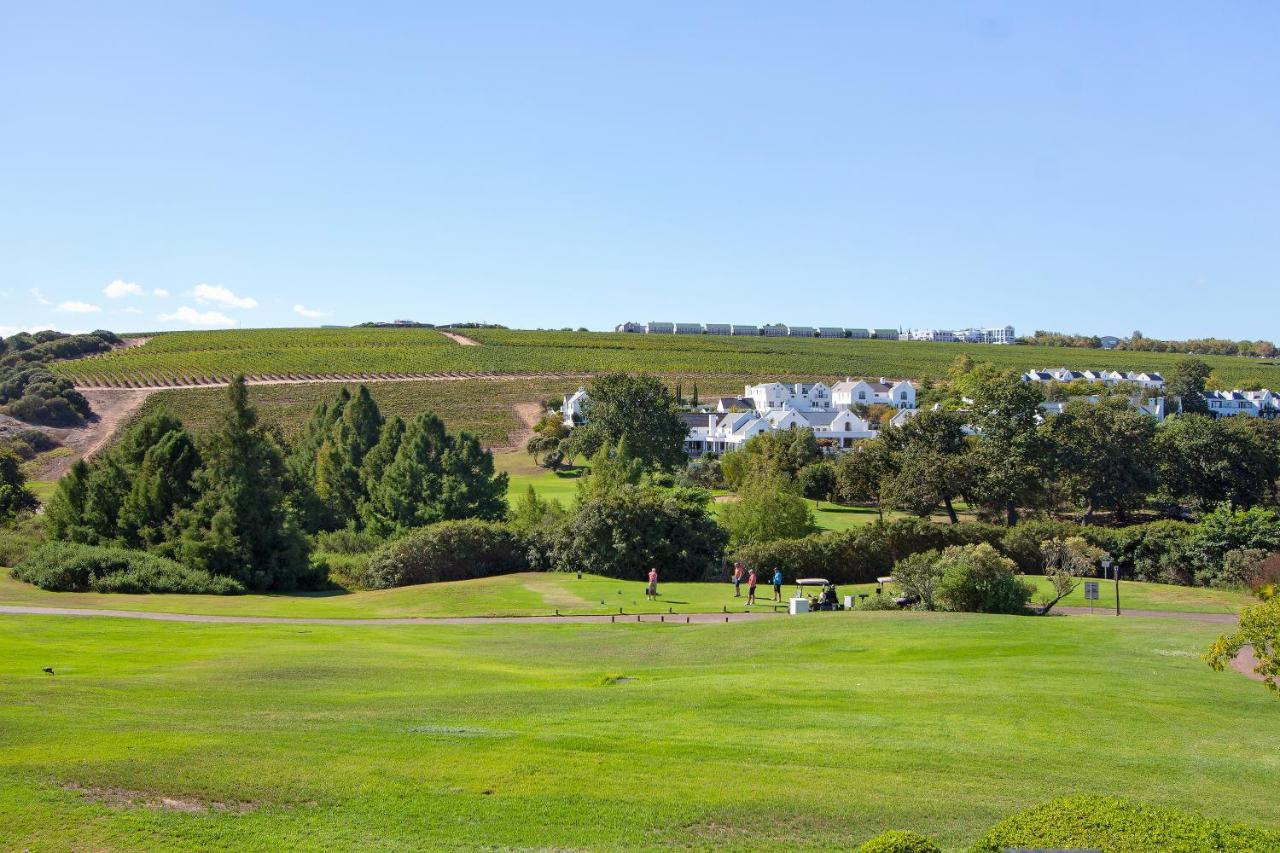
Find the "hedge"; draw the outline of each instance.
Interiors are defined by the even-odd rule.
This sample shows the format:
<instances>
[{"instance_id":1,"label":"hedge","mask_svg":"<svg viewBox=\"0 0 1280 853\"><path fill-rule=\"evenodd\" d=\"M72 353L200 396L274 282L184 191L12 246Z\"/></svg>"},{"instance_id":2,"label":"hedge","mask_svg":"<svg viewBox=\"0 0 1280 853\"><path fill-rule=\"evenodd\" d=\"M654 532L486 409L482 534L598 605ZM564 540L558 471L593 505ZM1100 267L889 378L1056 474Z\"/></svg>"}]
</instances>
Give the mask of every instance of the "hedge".
<instances>
[{"instance_id":1,"label":"hedge","mask_svg":"<svg viewBox=\"0 0 1280 853\"><path fill-rule=\"evenodd\" d=\"M788 577L825 577L836 583L866 583L888 574L899 559L928 550L940 550L948 546L987 543L997 547L1006 531L1000 527L984 524L941 525L920 519L903 519L844 531L820 533L798 539L786 539L746 546L738 550L734 558L749 567L767 571L780 567Z\"/></svg>"},{"instance_id":2,"label":"hedge","mask_svg":"<svg viewBox=\"0 0 1280 853\"><path fill-rule=\"evenodd\" d=\"M189 568L153 554L121 548L94 546L62 542L46 544L32 551L13 570L13 577L50 591L140 593L235 594L246 592L244 587L234 579L213 576L203 571Z\"/></svg>"},{"instance_id":3,"label":"hedge","mask_svg":"<svg viewBox=\"0 0 1280 853\"><path fill-rule=\"evenodd\" d=\"M528 570L527 545L520 534L501 523L475 520L459 520L442 522L413 531L376 551L364 567L344 566L343 570L358 585L375 589L425 583L473 579Z\"/></svg>"},{"instance_id":4,"label":"hedge","mask_svg":"<svg viewBox=\"0 0 1280 853\"><path fill-rule=\"evenodd\" d=\"M1280 833L1226 822L1168 808L1147 806L1109 797L1082 795L1055 800L1009 817L994 826L974 847L975 853L998 853L1009 848L1028 849L1087 849L1104 850L1108 853L1201 853L1205 851L1258 852L1280 850Z\"/></svg>"}]
</instances>

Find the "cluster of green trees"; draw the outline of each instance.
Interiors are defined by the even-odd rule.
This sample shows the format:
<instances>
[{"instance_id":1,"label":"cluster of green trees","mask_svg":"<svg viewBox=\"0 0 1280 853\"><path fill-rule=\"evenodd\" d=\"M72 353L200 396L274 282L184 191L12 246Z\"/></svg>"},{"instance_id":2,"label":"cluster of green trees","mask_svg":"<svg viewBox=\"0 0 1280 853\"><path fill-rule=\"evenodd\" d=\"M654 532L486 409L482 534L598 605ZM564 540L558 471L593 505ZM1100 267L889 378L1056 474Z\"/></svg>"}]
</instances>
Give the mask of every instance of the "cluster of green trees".
<instances>
[{"instance_id":1,"label":"cluster of green trees","mask_svg":"<svg viewBox=\"0 0 1280 853\"><path fill-rule=\"evenodd\" d=\"M425 413L407 424L399 418L384 419L364 386L354 396L344 389L333 402L319 407L296 445L289 449L276 432L259 423L241 377L229 387L230 407L217 428L200 442L170 413L157 412L132 425L109 450L90 461L77 462L45 507L45 528L51 538L70 542L145 550L216 577L228 577L250 589L281 590L322 585L327 574L323 565L311 562L309 533L341 529L393 536L440 520L464 518L501 518L505 513L505 475L494 475L492 456L469 434L451 435L437 417Z\"/></svg>"},{"instance_id":2,"label":"cluster of green trees","mask_svg":"<svg viewBox=\"0 0 1280 853\"><path fill-rule=\"evenodd\" d=\"M1211 338L1180 340L1163 340L1145 337L1140 331L1135 331L1127 338L1121 338L1113 348L1117 350L1253 357L1258 358L1274 358L1277 354L1277 348L1271 341L1263 340L1252 341ZM1021 337L1020 342L1039 346L1086 348L1100 349L1104 344L1099 336L1036 330L1032 335Z\"/></svg>"},{"instance_id":3,"label":"cluster of green trees","mask_svg":"<svg viewBox=\"0 0 1280 853\"><path fill-rule=\"evenodd\" d=\"M8 338L0 338L0 412L26 422L55 426L77 426L92 414L86 399L74 387L71 381L48 370L47 365L51 362L108 351L122 340L108 331L99 330L86 334L72 335L51 331L16 334Z\"/></svg>"},{"instance_id":4,"label":"cluster of green trees","mask_svg":"<svg viewBox=\"0 0 1280 853\"><path fill-rule=\"evenodd\" d=\"M367 531L376 536L393 536L440 521L472 518L496 520L505 517L506 474L496 474L492 456L471 433L450 434L438 416L426 411L408 422L397 416L385 420L365 385L353 395L344 387L332 402L318 406L285 462L291 481L297 484L293 498L302 527L308 533L345 529Z\"/></svg>"}]
</instances>

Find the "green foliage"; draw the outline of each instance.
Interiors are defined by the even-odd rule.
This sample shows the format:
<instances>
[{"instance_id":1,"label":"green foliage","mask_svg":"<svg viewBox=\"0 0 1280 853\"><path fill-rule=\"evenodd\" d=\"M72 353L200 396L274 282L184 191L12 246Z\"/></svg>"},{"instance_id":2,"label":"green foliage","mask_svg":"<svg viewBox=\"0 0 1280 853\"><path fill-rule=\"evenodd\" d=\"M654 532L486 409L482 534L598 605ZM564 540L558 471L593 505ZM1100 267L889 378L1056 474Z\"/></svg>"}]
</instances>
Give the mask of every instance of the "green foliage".
<instances>
[{"instance_id":1,"label":"green foliage","mask_svg":"<svg viewBox=\"0 0 1280 853\"><path fill-rule=\"evenodd\" d=\"M65 427L80 426L91 413L87 400L75 389L72 381L51 372L43 366L23 368L0 378L0 412L26 422Z\"/></svg>"},{"instance_id":2,"label":"green foliage","mask_svg":"<svg viewBox=\"0 0 1280 853\"><path fill-rule=\"evenodd\" d=\"M1280 550L1280 518L1273 511L1256 508L1248 510L1233 510L1223 503L1204 516L1196 527L1194 533L1185 544L1184 555L1195 568L1195 580L1202 585L1217 585L1223 580L1224 564L1229 552L1256 549L1269 552Z\"/></svg>"},{"instance_id":3,"label":"green foliage","mask_svg":"<svg viewBox=\"0 0 1280 853\"><path fill-rule=\"evenodd\" d=\"M1206 362L1198 358L1189 358L1178 361L1166 382L1165 392L1168 397L1179 404L1181 412L1189 414L1209 414L1209 408L1204 396L1211 370Z\"/></svg>"},{"instance_id":4,"label":"green foliage","mask_svg":"<svg viewBox=\"0 0 1280 853\"><path fill-rule=\"evenodd\" d=\"M20 513L35 509L38 503L35 496L26 486L26 479L22 471L20 457L7 447L0 446L0 523L8 522Z\"/></svg>"},{"instance_id":5,"label":"green foliage","mask_svg":"<svg viewBox=\"0 0 1280 853\"><path fill-rule=\"evenodd\" d=\"M257 423L255 412L248 404L243 377L238 377L229 388L231 407L220 430L211 435L204 449L204 464L195 478L197 501L179 516L183 534L175 550L183 563L213 575L229 577L250 588L261 590L287 590L302 587L318 587L324 583L323 573L313 571L309 560L309 544L286 505L287 473L282 450L273 435Z\"/></svg>"},{"instance_id":6,"label":"green foliage","mask_svg":"<svg viewBox=\"0 0 1280 853\"><path fill-rule=\"evenodd\" d=\"M1008 530L1002 535L998 548L1007 556L1014 560L1019 572L1029 574L1044 574L1045 566L1042 545L1047 541L1078 535L1082 530L1081 526L1068 522L1037 518L1027 520Z\"/></svg>"},{"instance_id":7,"label":"green foliage","mask_svg":"<svg viewBox=\"0 0 1280 853\"><path fill-rule=\"evenodd\" d=\"M763 432L749 439L738 452L745 454L751 471L764 472L771 475L780 475L788 480L795 480L801 470L821 459L821 453L813 430L809 428Z\"/></svg>"},{"instance_id":8,"label":"green foliage","mask_svg":"<svg viewBox=\"0 0 1280 853\"><path fill-rule=\"evenodd\" d=\"M473 519L442 522L413 531L378 550L355 579L367 588L380 589L415 584L471 579L528 570L524 544L521 535L503 524Z\"/></svg>"},{"instance_id":9,"label":"green foliage","mask_svg":"<svg viewBox=\"0 0 1280 853\"><path fill-rule=\"evenodd\" d=\"M627 486L635 486L641 482L644 472L642 461L632 456L628 444L624 441L615 446L601 446L590 459L588 465L590 473L578 482L578 498L579 502L601 499L617 492Z\"/></svg>"},{"instance_id":10,"label":"green foliage","mask_svg":"<svg viewBox=\"0 0 1280 853\"><path fill-rule=\"evenodd\" d=\"M831 499L836 493L835 465L829 460L822 459L804 466L797 474L795 481L799 492L808 498L815 500Z\"/></svg>"},{"instance_id":11,"label":"green foliage","mask_svg":"<svg viewBox=\"0 0 1280 853\"><path fill-rule=\"evenodd\" d=\"M982 543L970 546L954 546L946 548L938 559L943 571L942 577L937 586L937 598L947 610L967 612L1020 614L1024 612L1034 589L1028 584L1016 577L1016 567L1013 561L1001 555L990 545Z\"/></svg>"},{"instance_id":12,"label":"green foliage","mask_svg":"<svg viewBox=\"0 0 1280 853\"><path fill-rule=\"evenodd\" d=\"M1274 496L1276 480L1280 473L1280 442L1272 431L1275 426L1246 417L1217 419L1204 415L1186 415L1167 419L1158 431L1155 444L1161 493L1170 501L1185 502L1198 509L1205 509L1225 500L1234 506L1248 508Z\"/></svg>"},{"instance_id":13,"label":"green foliage","mask_svg":"<svg viewBox=\"0 0 1280 853\"><path fill-rule=\"evenodd\" d=\"M680 484L691 487L710 489L725 487L725 479L721 459L709 454L691 459L684 470L677 479Z\"/></svg>"},{"instance_id":14,"label":"green foliage","mask_svg":"<svg viewBox=\"0 0 1280 853\"><path fill-rule=\"evenodd\" d=\"M1046 574L1054 589L1054 597L1046 602L1041 612L1047 614L1053 606L1078 588L1080 578L1094 576L1107 555L1100 549L1088 543L1084 538L1077 536L1064 539L1053 539L1043 543L1041 549Z\"/></svg>"},{"instance_id":15,"label":"green foliage","mask_svg":"<svg viewBox=\"0 0 1280 853\"><path fill-rule=\"evenodd\" d=\"M564 526L555 545L555 563L563 571L581 570L616 578L641 579L652 568L657 568L665 581L702 580L718 570L727 535L708 513L709 495L703 490L683 489L664 490L651 487L628 485L602 497L582 501L571 519Z\"/></svg>"},{"instance_id":16,"label":"green foliage","mask_svg":"<svg viewBox=\"0 0 1280 853\"><path fill-rule=\"evenodd\" d=\"M52 591L93 592L211 594L221 595L242 593L246 590L238 581L183 566L175 562L146 552L62 542L44 544L29 555L12 570L15 578Z\"/></svg>"},{"instance_id":17,"label":"green foliage","mask_svg":"<svg viewBox=\"0 0 1280 853\"><path fill-rule=\"evenodd\" d=\"M753 474L739 490L738 499L724 506L721 516L721 522L729 532L733 548L780 539L798 538L817 532L812 508L800 495L797 488L780 473L766 470Z\"/></svg>"},{"instance_id":18,"label":"green foliage","mask_svg":"<svg viewBox=\"0 0 1280 853\"><path fill-rule=\"evenodd\" d=\"M44 542L43 515L30 515L21 517L0 527L0 566L12 567L20 562Z\"/></svg>"},{"instance_id":19,"label":"green foliage","mask_svg":"<svg viewBox=\"0 0 1280 853\"><path fill-rule=\"evenodd\" d=\"M892 574L896 584L903 594L917 598L922 609L931 611L937 609L936 592L946 567L939 558L940 554L936 551L928 551L910 555L894 564Z\"/></svg>"},{"instance_id":20,"label":"green foliage","mask_svg":"<svg viewBox=\"0 0 1280 853\"><path fill-rule=\"evenodd\" d=\"M858 849L858 853L942 853L941 848L925 836L909 831L894 830L884 832L863 843Z\"/></svg>"},{"instance_id":21,"label":"green foliage","mask_svg":"<svg viewBox=\"0 0 1280 853\"><path fill-rule=\"evenodd\" d=\"M1075 401L1067 404L1062 413L1048 421L1044 430L1053 447L1059 486L1075 504L1084 508L1086 521L1099 509L1112 510L1121 521L1130 512L1141 507L1156 485L1156 466L1154 444L1156 421L1147 415L1103 404Z\"/></svg>"},{"instance_id":22,"label":"green foliage","mask_svg":"<svg viewBox=\"0 0 1280 853\"><path fill-rule=\"evenodd\" d=\"M602 447L615 447L624 441L630 452L645 468L670 470L685 465L686 459L682 448L688 429L680 417L675 399L663 383L654 376L623 373L609 373L597 378L588 388L588 398L583 406L584 424L575 428L569 439L570 453L592 456Z\"/></svg>"},{"instance_id":23,"label":"green foliage","mask_svg":"<svg viewBox=\"0 0 1280 853\"><path fill-rule=\"evenodd\" d=\"M391 462L385 467L380 478L365 476L370 489L368 500L364 505L363 520L372 530L384 534L395 534L441 521L469 518L496 520L505 516L506 473L495 474L492 454L482 449L477 439L465 432L455 436L447 432L442 421L431 413L422 413L407 426ZM385 458L383 448L375 447L371 454L380 460Z\"/></svg>"},{"instance_id":24,"label":"green foliage","mask_svg":"<svg viewBox=\"0 0 1280 853\"><path fill-rule=\"evenodd\" d=\"M977 853L1001 853L1009 849L1091 849L1117 853L1262 853L1280 848L1280 834L1167 808L1147 806L1109 797L1080 795L1060 799L1023 811L996 824L972 849Z\"/></svg>"}]
</instances>

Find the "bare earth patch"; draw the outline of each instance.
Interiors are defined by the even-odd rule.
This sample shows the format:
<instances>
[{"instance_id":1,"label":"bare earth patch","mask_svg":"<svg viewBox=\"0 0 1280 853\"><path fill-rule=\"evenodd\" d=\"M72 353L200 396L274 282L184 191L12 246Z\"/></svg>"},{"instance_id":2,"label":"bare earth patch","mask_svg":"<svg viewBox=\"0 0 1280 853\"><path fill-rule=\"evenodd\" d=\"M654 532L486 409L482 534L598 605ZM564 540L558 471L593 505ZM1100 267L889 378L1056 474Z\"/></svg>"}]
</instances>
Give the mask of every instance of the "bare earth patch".
<instances>
[{"instance_id":1,"label":"bare earth patch","mask_svg":"<svg viewBox=\"0 0 1280 853\"><path fill-rule=\"evenodd\" d=\"M446 337L463 346L480 346L479 342L460 334L442 331L441 333Z\"/></svg>"},{"instance_id":2,"label":"bare earth patch","mask_svg":"<svg viewBox=\"0 0 1280 853\"><path fill-rule=\"evenodd\" d=\"M152 791L143 791L101 786L84 786L71 783L63 786L64 789L79 794L84 800L114 809L135 808L147 808L192 813L213 811L245 813L257 807L253 802L225 802L208 800L187 796L171 796Z\"/></svg>"},{"instance_id":3,"label":"bare earth patch","mask_svg":"<svg viewBox=\"0 0 1280 853\"><path fill-rule=\"evenodd\" d=\"M1239 654L1231 662L1231 667L1241 674L1253 680L1262 681L1264 677L1254 670L1260 664L1251 645L1244 645Z\"/></svg>"}]
</instances>

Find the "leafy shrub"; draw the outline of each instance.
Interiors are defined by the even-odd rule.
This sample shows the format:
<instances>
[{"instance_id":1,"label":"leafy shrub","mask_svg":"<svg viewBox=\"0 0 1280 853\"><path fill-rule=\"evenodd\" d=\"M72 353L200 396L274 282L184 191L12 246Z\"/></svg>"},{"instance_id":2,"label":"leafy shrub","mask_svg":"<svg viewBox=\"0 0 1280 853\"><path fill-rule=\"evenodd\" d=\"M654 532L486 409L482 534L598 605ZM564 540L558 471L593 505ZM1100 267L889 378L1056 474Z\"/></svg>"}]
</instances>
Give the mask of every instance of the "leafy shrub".
<instances>
[{"instance_id":1,"label":"leafy shrub","mask_svg":"<svg viewBox=\"0 0 1280 853\"><path fill-rule=\"evenodd\" d=\"M90 408L86 399L74 387L71 381L55 374L42 366L19 369L0 380L0 410L20 420L55 426L78 426L90 415Z\"/></svg>"},{"instance_id":2,"label":"leafy shrub","mask_svg":"<svg viewBox=\"0 0 1280 853\"><path fill-rule=\"evenodd\" d=\"M15 566L24 560L27 555L44 543L43 520L38 516L27 516L5 526L0 532L0 566Z\"/></svg>"},{"instance_id":3,"label":"leafy shrub","mask_svg":"<svg viewBox=\"0 0 1280 853\"><path fill-rule=\"evenodd\" d=\"M939 558L943 573L936 592L938 600L949 610L965 612L998 613L1023 613L1034 590L1030 585L1016 577L1016 566L1012 560L1001 555L989 545L984 543L972 546L953 546L945 549Z\"/></svg>"},{"instance_id":4,"label":"leafy shrub","mask_svg":"<svg viewBox=\"0 0 1280 853\"><path fill-rule=\"evenodd\" d=\"M735 552L735 559L760 570L780 567L787 575L826 577L837 583L866 583L888 574L896 562L917 553L958 545L998 542L1005 528L982 524L943 525L920 519L905 519L837 532L823 532L797 539L784 539L742 547Z\"/></svg>"},{"instance_id":5,"label":"leafy shrub","mask_svg":"<svg viewBox=\"0 0 1280 853\"><path fill-rule=\"evenodd\" d=\"M555 563L557 568L567 571L582 569L610 577L641 579L651 567L657 567L666 581L705 580L718 571L728 534L707 512L708 495L702 490L677 489L670 492L624 484L611 493L585 501L559 531L555 543Z\"/></svg>"},{"instance_id":6,"label":"leafy shrub","mask_svg":"<svg viewBox=\"0 0 1280 853\"><path fill-rule=\"evenodd\" d=\"M315 570L323 572L332 584L347 588L363 588L367 574L367 567L372 558L372 554L351 554L331 552L313 552L310 559Z\"/></svg>"},{"instance_id":7,"label":"leafy shrub","mask_svg":"<svg viewBox=\"0 0 1280 853\"><path fill-rule=\"evenodd\" d=\"M52 591L146 593L233 594L244 593L244 587L233 579L213 576L149 553L119 548L93 546L62 542L45 544L28 555L12 572L15 578Z\"/></svg>"},{"instance_id":8,"label":"leafy shrub","mask_svg":"<svg viewBox=\"0 0 1280 853\"><path fill-rule=\"evenodd\" d=\"M872 593L865 598L858 597L854 606L855 611L894 611L903 609L896 602L894 596L886 593L876 594Z\"/></svg>"},{"instance_id":9,"label":"leafy shrub","mask_svg":"<svg viewBox=\"0 0 1280 853\"><path fill-rule=\"evenodd\" d=\"M356 531L348 528L333 531L317 533L314 537L316 549L329 554L341 554L346 555L369 554L375 551L388 540L384 537L379 537L367 531Z\"/></svg>"},{"instance_id":10,"label":"leafy shrub","mask_svg":"<svg viewBox=\"0 0 1280 853\"><path fill-rule=\"evenodd\" d=\"M1083 527L1080 533L1087 541L1109 553L1124 576L1130 576L1142 581L1187 584L1193 583L1193 572L1187 552L1190 542L1196 531L1196 525L1181 521L1163 520L1119 528Z\"/></svg>"},{"instance_id":11,"label":"leafy shrub","mask_svg":"<svg viewBox=\"0 0 1280 853\"><path fill-rule=\"evenodd\" d=\"M1195 582L1206 585L1216 585L1222 582L1225 560L1228 553L1235 550L1260 549L1268 552L1280 550L1280 518L1272 511L1259 508L1233 511L1228 505L1222 504L1203 517L1186 545L1188 557L1195 567Z\"/></svg>"},{"instance_id":12,"label":"leafy shrub","mask_svg":"<svg viewBox=\"0 0 1280 853\"><path fill-rule=\"evenodd\" d=\"M1042 555L1042 547L1045 542L1056 539L1063 540L1080 534L1081 526L1070 523L1052 520L1032 519L1020 523L1003 533L999 546L1000 550L1016 563L1019 572L1026 574L1043 574L1045 566Z\"/></svg>"},{"instance_id":13,"label":"leafy shrub","mask_svg":"<svg viewBox=\"0 0 1280 853\"><path fill-rule=\"evenodd\" d=\"M973 848L976 853L998 853L1009 848L1030 849L1094 849L1117 853L1203 853L1207 851L1256 852L1280 850L1280 834L1265 830L1208 818L1172 809L1146 806L1114 798L1082 795L1055 800L1009 817L994 826Z\"/></svg>"},{"instance_id":14,"label":"leafy shrub","mask_svg":"<svg viewBox=\"0 0 1280 853\"><path fill-rule=\"evenodd\" d=\"M475 520L444 521L414 531L388 544L373 554L357 580L361 586L380 589L415 584L472 579L528 570L524 539L505 524Z\"/></svg>"},{"instance_id":15,"label":"leafy shrub","mask_svg":"<svg viewBox=\"0 0 1280 853\"><path fill-rule=\"evenodd\" d=\"M858 849L858 853L942 853L941 848L930 839L915 832L895 830L881 833L861 845Z\"/></svg>"}]
</instances>

